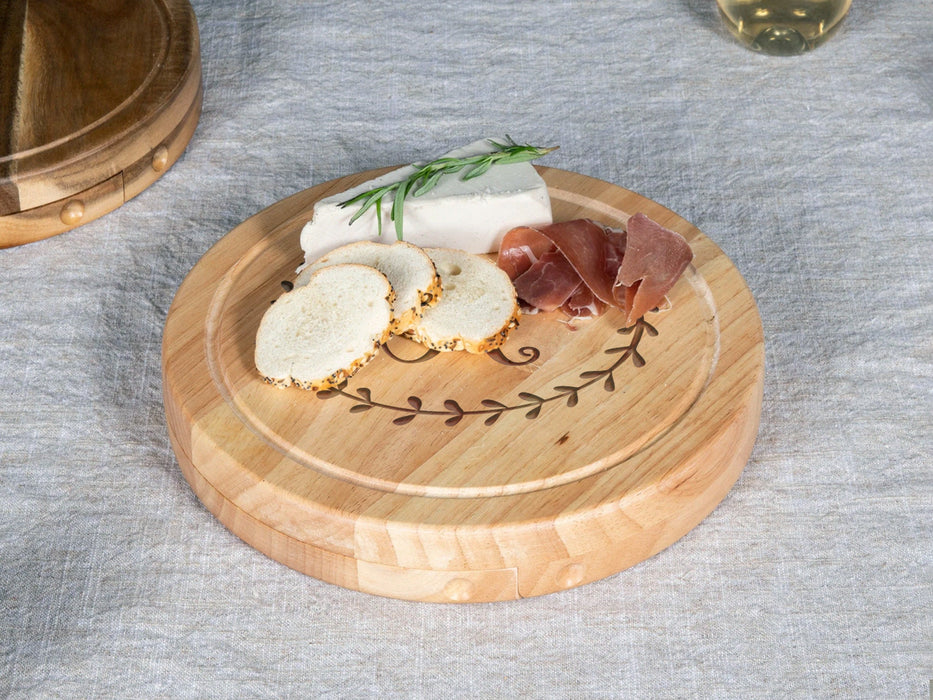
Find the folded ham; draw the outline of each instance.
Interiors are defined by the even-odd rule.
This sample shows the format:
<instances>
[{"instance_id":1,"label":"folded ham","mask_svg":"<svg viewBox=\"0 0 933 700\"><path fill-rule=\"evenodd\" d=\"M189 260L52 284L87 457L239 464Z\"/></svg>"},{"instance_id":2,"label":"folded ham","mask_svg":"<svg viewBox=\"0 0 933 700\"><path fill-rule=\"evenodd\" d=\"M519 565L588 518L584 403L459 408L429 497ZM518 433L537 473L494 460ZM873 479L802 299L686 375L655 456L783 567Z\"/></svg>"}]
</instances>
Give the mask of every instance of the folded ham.
<instances>
[{"instance_id":1,"label":"folded ham","mask_svg":"<svg viewBox=\"0 0 933 700\"><path fill-rule=\"evenodd\" d=\"M528 306L544 311L561 310L573 319L597 316L612 306L624 311L627 325L632 323L662 302L692 259L692 251L684 238L639 213L629 218L625 231L615 230L588 219L580 219L535 227L518 227L504 234L498 256L498 264L511 278L521 301Z\"/></svg>"}]
</instances>

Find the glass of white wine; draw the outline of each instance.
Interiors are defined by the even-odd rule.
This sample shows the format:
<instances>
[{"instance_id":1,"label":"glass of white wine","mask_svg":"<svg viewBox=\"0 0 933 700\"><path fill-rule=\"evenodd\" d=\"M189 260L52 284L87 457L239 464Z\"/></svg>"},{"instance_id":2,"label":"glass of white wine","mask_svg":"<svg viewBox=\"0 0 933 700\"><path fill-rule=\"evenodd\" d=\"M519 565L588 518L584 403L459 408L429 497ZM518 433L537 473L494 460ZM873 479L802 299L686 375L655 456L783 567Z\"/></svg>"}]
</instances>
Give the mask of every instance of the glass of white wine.
<instances>
[{"instance_id":1,"label":"glass of white wine","mask_svg":"<svg viewBox=\"0 0 933 700\"><path fill-rule=\"evenodd\" d=\"M818 46L828 39L848 12L852 0L717 0L720 12L730 31L749 48L768 54L786 56L799 54Z\"/></svg>"}]
</instances>

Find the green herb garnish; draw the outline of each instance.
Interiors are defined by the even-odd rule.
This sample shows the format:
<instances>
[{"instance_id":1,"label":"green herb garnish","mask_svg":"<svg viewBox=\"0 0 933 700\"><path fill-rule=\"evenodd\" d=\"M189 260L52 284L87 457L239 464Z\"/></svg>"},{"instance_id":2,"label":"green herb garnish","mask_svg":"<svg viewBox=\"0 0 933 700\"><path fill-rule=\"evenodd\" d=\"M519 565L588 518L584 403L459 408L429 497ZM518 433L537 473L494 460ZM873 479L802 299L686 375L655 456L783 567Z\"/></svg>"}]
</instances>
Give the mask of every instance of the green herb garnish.
<instances>
[{"instance_id":1,"label":"green herb garnish","mask_svg":"<svg viewBox=\"0 0 933 700\"><path fill-rule=\"evenodd\" d=\"M468 169L461 177L465 180L476 178L488 171L495 164L507 164L531 161L554 151L557 147L544 148L518 144L506 135L506 143L502 144L490 139L490 143L498 149L488 153L463 158L443 157L416 167L416 171L406 179L366 191L338 204L343 208L358 204L360 208L349 221L351 225L370 208L375 207L379 235L382 236L382 200L388 195L393 195L390 218L394 223L398 240L403 240L403 203L408 196L420 196L434 188L442 176Z\"/></svg>"}]
</instances>

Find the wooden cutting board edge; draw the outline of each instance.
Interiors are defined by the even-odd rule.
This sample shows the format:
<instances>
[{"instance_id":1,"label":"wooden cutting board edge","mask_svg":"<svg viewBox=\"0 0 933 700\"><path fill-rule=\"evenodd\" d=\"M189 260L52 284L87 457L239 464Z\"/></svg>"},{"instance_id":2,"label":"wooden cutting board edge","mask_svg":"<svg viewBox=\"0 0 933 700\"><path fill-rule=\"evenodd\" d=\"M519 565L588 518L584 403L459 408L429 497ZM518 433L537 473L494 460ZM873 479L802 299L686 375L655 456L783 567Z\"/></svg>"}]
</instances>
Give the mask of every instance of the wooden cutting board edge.
<instances>
[{"instance_id":1,"label":"wooden cutting board edge","mask_svg":"<svg viewBox=\"0 0 933 700\"><path fill-rule=\"evenodd\" d=\"M189 455L190 445L176 433L184 431L185 419L170 421L170 433L188 482L208 508L234 533L272 558L298 570L345 587L397 598L438 601L495 600L553 592L602 578L641 561L675 542L710 513L738 479L754 444L760 414L763 365L760 323L756 312L759 353L750 360L752 394L744 402L745 407L715 441L723 456L719 461L704 460L704 455L665 476L654 490L642 490L642 500L663 497L675 501L684 494L693 507L681 509L677 517L657 518L658 503L641 508L630 495L626 504L610 501L599 508L567 514L561 526L577 528L586 520L593 521L585 528L595 532L619 530L620 516L627 526L637 523L626 538L612 537L583 553L578 546L571 555L539 557L534 551L523 558L521 547L509 547L513 557L505 566L480 570L457 568L420 569L365 560L348 548L341 553L286 534L245 512L195 468ZM225 239L230 245L237 239L292 225L295 217L307 216L309 202L323 195L320 186L291 196L236 227ZM499 528L507 540L521 539L539 527L535 522ZM502 585L503 572L513 572L517 580L514 588ZM176 403L170 381L164 387L167 408ZM355 537L365 536L365 518L352 525ZM202 260L221 254L220 242ZM551 523L545 540L555 539ZM461 528L457 536L470 538L466 528ZM423 526L414 526L421 537L427 534ZM384 524L372 523L373 528L384 531ZM176 296L181 298L187 278Z\"/></svg>"},{"instance_id":2,"label":"wooden cutting board edge","mask_svg":"<svg viewBox=\"0 0 933 700\"><path fill-rule=\"evenodd\" d=\"M642 527L637 535L585 553L539 561L516 562L511 566L479 570L445 569L421 569L388 565L338 553L291 536L270 526L230 501L194 465L170 426L169 434L182 474L203 506L233 534L252 547L277 562L322 581L368 594L420 602L449 603L506 601L558 592L610 577L646 560L676 543L701 523L725 498L741 474L754 445L760 411L747 415L746 431L739 430L725 438L733 448L731 459L710 488L703 508L684 512L683 518L651 527ZM677 481L671 490L690 488L695 473Z\"/></svg>"},{"instance_id":3,"label":"wooden cutting board edge","mask_svg":"<svg viewBox=\"0 0 933 700\"><path fill-rule=\"evenodd\" d=\"M18 158L16 177L6 185L16 187L23 206L20 210L0 216L0 248L22 245L63 233L94 220L114 210L158 180L182 155L195 132L200 116L203 94L199 36L194 12L187 0L162 0L169 20L170 41L173 49L152 83L132 101L118 109L111 124L105 121L79 138ZM136 113L143 115L141 121L130 123L125 118ZM106 142L100 141L101 129L109 133ZM58 153L59 159L48 160Z\"/></svg>"}]
</instances>

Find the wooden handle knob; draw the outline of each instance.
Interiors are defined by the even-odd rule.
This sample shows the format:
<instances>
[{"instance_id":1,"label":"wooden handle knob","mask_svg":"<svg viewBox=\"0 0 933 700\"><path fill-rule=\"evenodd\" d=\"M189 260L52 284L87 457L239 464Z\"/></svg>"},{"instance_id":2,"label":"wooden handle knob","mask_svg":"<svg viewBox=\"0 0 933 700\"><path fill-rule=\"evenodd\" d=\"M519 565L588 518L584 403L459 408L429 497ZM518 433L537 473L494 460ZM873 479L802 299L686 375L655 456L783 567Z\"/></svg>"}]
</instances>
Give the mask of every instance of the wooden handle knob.
<instances>
[{"instance_id":1,"label":"wooden handle knob","mask_svg":"<svg viewBox=\"0 0 933 700\"><path fill-rule=\"evenodd\" d=\"M76 226L84 216L85 210L84 203L80 200L75 199L68 202L62 209L60 213L60 218L63 224L67 226Z\"/></svg>"},{"instance_id":2,"label":"wooden handle knob","mask_svg":"<svg viewBox=\"0 0 933 700\"><path fill-rule=\"evenodd\" d=\"M445 585L444 592L447 598L453 602L465 602L471 599L474 594L474 586L472 582L464 578L454 578Z\"/></svg>"},{"instance_id":3,"label":"wooden handle knob","mask_svg":"<svg viewBox=\"0 0 933 700\"><path fill-rule=\"evenodd\" d=\"M153 169L157 172L164 172L168 166L168 158L169 154L166 145L161 145L154 150L151 163Z\"/></svg>"}]
</instances>

